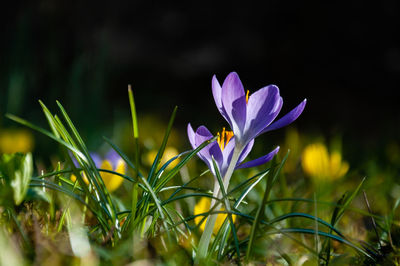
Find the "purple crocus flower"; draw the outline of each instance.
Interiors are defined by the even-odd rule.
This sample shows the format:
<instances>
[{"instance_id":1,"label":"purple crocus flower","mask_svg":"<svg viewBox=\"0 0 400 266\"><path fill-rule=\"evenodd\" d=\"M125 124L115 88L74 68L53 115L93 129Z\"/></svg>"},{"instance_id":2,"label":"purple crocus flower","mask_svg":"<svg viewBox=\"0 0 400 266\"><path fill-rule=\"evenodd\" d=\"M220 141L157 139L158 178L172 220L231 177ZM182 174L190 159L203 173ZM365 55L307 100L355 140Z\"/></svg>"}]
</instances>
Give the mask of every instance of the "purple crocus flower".
<instances>
[{"instance_id":1,"label":"purple crocus flower","mask_svg":"<svg viewBox=\"0 0 400 266\"><path fill-rule=\"evenodd\" d=\"M306 99L302 101L299 105L277 121L273 122L279 113L283 103L282 97L280 95L278 87L274 85L270 85L262 88L250 95L248 90L246 94L242 83L237 73L231 72L226 78L222 86L222 88L215 75L212 77L212 90L214 99L218 109L224 118L226 119L234 133L237 144L241 149L256 137L265 132L281 128L295 121L303 111L306 104Z\"/></svg>"},{"instance_id":2,"label":"purple crocus flower","mask_svg":"<svg viewBox=\"0 0 400 266\"><path fill-rule=\"evenodd\" d=\"M101 157L96 153L94 152L89 152L89 154L95 164L96 167L99 168L100 168L102 161ZM68 151L68 152L73 163L76 168L80 168L80 166L77 160L71 151Z\"/></svg>"},{"instance_id":3,"label":"purple crocus flower","mask_svg":"<svg viewBox=\"0 0 400 266\"><path fill-rule=\"evenodd\" d=\"M215 176L215 173L212 160L214 158L219 169L221 176L224 177L232 158L235 145L235 138L230 130L226 132L224 128L219 136L218 140L211 143L199 151L198 156L204 161ZM279 146L266 155L254 160L248 162L242 163L252 149L255 140L251 140L244 148L239 157L236 164L235 169L242 168L247 168L257 166L265 163L271 160L275 154L279 151ZM188 124L187 131L190 142L194 150L205 141L214 137L205 126L200 126L195 132L190 124Z\"/></svg>"},{"instance_id":4,"label":"purple crocus flower","mask_svg":"<svg viewBox=\"0 0 400 266\"><path fill-rule=\"evenodd\" d=\"M115 150L111 149L107 152L107 153L103 159L98 153L93 152L89 152L89 154L95 164L95 165L97 168L101 168L101 167L104 162L104 161L108 161L110 165L116 166L124 161L122 159L119 155ZM70 156L75 167L79 168L80 166L78 162L71 152L69 152Z\"/></svg>"},{"instance_id":5,"label":"purple crocus flower","mask_svg":"<svg viewBox=\"0 0 400 266\"><path fill-rule=\"evenodd\" d=\"M211 143L201 150L198 155L208 166L215 176L213 168L212 158L214 158L217 164L223 178L223 187L227 189L234 170L238 168L251 167L264 163L272 159L274 155L278 152L279 147L264 156L252 161L242 164L242 162L251 150L256 137L265 132L283 127L295 121L305 108L306 100L302 102L295 108L276 122L273 122L279 113L282 107L283 101L280 96L278 87L274 85L270 85L262 88L250 95L248 90L246 94L244 88L237 74L233 72L226 77L222 87L214 74L212 81L212 90L214 99L218 109L222 115L228 122L233 132L226 134L224 130L217 141ZM199 243L197 254L197 258L201 259L206 257L207 252L212 233L217 216L212 214L208 219L202 236ZM198 147L203 142L212 138L212 134L203 126L199 127L195 133L189 123L187 130L190 142L193 148ZM214 184L213 196L219 199L220 191L220 186ZM213 206L216 201L213 199L210 206Z\"/></svg>"}]
</instances>

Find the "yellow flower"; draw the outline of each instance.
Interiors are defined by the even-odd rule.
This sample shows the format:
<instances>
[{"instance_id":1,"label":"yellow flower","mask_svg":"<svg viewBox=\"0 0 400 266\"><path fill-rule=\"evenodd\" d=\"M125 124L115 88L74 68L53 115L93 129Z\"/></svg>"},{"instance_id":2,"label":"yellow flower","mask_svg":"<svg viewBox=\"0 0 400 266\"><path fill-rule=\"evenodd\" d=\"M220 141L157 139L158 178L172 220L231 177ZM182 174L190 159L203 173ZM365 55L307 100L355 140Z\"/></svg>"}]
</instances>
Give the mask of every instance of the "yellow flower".
<instances>
[{"instance_id":1,"label":"yellow flower","mask_svg":"<svg viewBox=\"0 0 400 266\"><path fill-rule=\"evenodd\" d=\"M120 176L111 173L105 172L100 172L102 178L109 192L112 192L116 190L122 183L124 179ZM107 160L103 160L101 167L100 166L101 169L110 170L124 175L125 173L125 162L121 158L116 161L115 165L112 164L111 161Z\"/></svg>"},{"instance_id":2,"label":"yellow flower","mask_svg":"<svg viewBox=\"0 0 400 266\"><path fill-rule=\"evenodd\" d=\"M83 172L81 172L82 177L84 181L86 184L87 185L89 185L89 180L87 178L86 174ZM70 178L72 182L76 182L77 178L73 173L70 177Z\"/></svg>"},{"instance_id":3,"label":"yellow flower","mask_svg":"<svg viewBox=\"0 0 400 266\"><path fill-rule=\"evenodd\" d=\"M198 215L199 214L208 212L210 209L210 205L211 201L210 198L206 197L202 197L200 201L195 205L194 211L194 215ZM225 214L221 213L219 214L218 214L217 218L213 231L214 234L217 234L220 228L223 224L228 215L229 214ZM197 225L201 223L199 227L203 232L205 227L206 221L206 219L203 220L204 216L197 216L194 220L196 224ZM236 219L236 215L232 215L232 219L234 223ZM219 211L223 211L226 210L222 207Z\"/></svg>"},{"instance_id":4,"label":"yellow flower","mask_svg":"<svg viewBox=\"0 0 400 266\"><path fill-rule=\"evenodd\" d=\"M6 130L0 130L0 153L5 153L10 154L18 152L25 153L32 152L34 145L34 141L33 136L31 132L27 130L17 129L10 129Z\"/></svg>"},{"instance_id":5,"label":"yellow flower","mask_svg":"<svg viewBox=\"0 0 400 266\"><path fill-rule=\"evenodd\" d=\"M302 156L302 165L303 169L308 175L317 179L330 180L335 180L345 175L349 169L349 165L346 161L342 161L341 153L335 151L329 154L326 146L321 143L315 143L307 146L304 150Z\"/></svg>"},{"instance_id":6,"label":"yellow flower","mask_svg":"<svg viewBox=\"0 0 400 266\"><path fill-rule=\"evenodd\" d=\"M94 153L90 153L92 158L95 163L96 167L100 169L113 171L123 175L125 175L126 171L126 163L114 150L110 150L103 161L100 156ZM99 171L105 185L109 192L115 191L122 183L124 179L120 176L109 172ZM89 186L89 181L83 172L82 176L85 183ZM70 178L72 182L76 182L76 176L72 174ZM74 165L78 163L74 161ZM74 166L79 167L79 164Z\"/></svg>"},{"instance_id":7,"label":"yellow flower","mask_svg":"<svg viewBox=\"0 0 400 266\"><path fill-rule=\"evenodd\" d=\"M186 235L180 235L179 238L178 243L179 241L180 246L187 250L191 250L194 245L195 247L195 243L197 242L196 236L193 234L189 234L188 236Z\"/></svg>"},{"instance_id":8,"label":"yellow flower","mask_svg":"<svg viewBox=\"0 0 400 266\"><path fill-rule=\"evenodd\" d=\"M166 147L164 153L164 154L161 160L161 165L165 164L166 162L179 154L176 148L172 147ZM158 151L154 150L150 150L145 156L144 160L147 165L151 166L153 163ZM177 159L173 161L168 165L167 169L170 169L177 165L179 161L179 159Z\"/></svg>"}]
</instances>

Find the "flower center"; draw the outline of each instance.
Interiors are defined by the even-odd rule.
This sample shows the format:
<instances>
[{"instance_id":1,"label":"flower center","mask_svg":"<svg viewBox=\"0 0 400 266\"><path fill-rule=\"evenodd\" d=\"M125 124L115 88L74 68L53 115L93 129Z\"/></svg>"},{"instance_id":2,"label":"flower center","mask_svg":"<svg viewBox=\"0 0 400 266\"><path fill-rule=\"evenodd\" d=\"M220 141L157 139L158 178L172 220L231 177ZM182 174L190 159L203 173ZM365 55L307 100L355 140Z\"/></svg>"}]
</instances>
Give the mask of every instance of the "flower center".
<instances>
[{"instance_id":1,"label":"flower center","mask_svg":"<svg viewBox=\"0 0 400 266\"><path fill-rule=\"evenodd\" d=\"M249 90L247 90L246 95L246 105L248 103L249 95Z\"/></svg>"},{"instance_id":2,"label":"flower center","mask_svg":"<svg viewBox=\"0 0 400 266\"><path fill-rule=\"evenodd\" d=\"M232 137L234 136L233 131L226 131L224 127L220 135L219 131L217 134L218 136L217 141L221 149L222 152Z\"/></svg>"}]
</instances>

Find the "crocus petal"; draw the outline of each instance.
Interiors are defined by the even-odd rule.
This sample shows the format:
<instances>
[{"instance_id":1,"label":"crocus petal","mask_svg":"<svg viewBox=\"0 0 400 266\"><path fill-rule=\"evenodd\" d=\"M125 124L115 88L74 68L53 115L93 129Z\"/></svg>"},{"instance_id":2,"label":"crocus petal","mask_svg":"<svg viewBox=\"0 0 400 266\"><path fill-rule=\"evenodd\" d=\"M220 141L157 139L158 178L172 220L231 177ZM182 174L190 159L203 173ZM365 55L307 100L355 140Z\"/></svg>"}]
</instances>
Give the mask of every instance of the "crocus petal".
<instances>
[{"instance_id":1,"label":"crocus petal","mask_svg":"<svg viewBox=\"0 0 400 266\"><path fill-rule=\"evenodd\" d=\"M113 168L115 168L116 167L118 163L121 158L119 154L113 149L112 149L110 150L109 150L105 157L105 160L107 160L111 162Z\"/></svg>"},{"instance_id":2,"label":"crocus petal","mask_svg":"<svg viewBox=\"0 0 400 266\"><path fill-rule=\"evenodd\" d=\"M277 86L273 85L270 85L262 88L250 95L248 102L246 122L245 133L244 139L242 141L244 142L251 139L255 138L266 127L274 120L279 113L282 106L283 101L279 94L279 90Z\"/></svg>"},{"instance_id":3,"label":"crocus petal","mask_svg":"<svg viewBox=\"0 0 400 266\"><path fill-rule=\"evenodd\" d=\"M212 135L206 127L202 126L201 126L196 130L195 137L195 148L196 148L202 144L203 142L208 140L212 138L213 137ZM212 145L208 145L201 150L200 150L198 154L203 156L210 157L210 149Z\"/></svg>"},{"instance_id":4,"label":"crocus petal","mask_svg":"<svg viewBox=\"0 0 400 266\"><path fill-rule=\"evenodd\" d=\"M226 78L223 84L221 98L223 106L229 119L228 121L233 131L236 136L241 137L242 132L244 128L246 120L246 98L243 86L236 72L231 72Z\"/></svg>"},{"instance_id":5,"label":"crocus petal","mask_svg":"<svg viewBox=\"0 0 400 266\"><path fill-rule=\"evenodd\" d=\"M213 136L209 130L204 126L200 126L196 131L195 136L195 146L197 147L203 143L203 142L208 140L212 138Z\"/></svg>"},{"instance_id":6,"label":"crocus petal","mask_svg":"<svg viewBox=\"0 0 400 266\"><path fill-rule=\"evenodd\" d=\"M284 127L288 125L294 121L300 116L304 109L307 101L307 99L304 99L298 106L293 109L288 113L284 116L278 120L274 122L263 130L260 134L273 130L275 130Z\"/></svg>"},{"instance_id":7,"label":"crocus petal","mask_svg":"<svg viewBox=\"0 0 400 266\"><path fill-rule=\"evenodd\" d=\"M195 133L190 123L189 123L187 127L187 132L189 140L190 143L193 149L195 149L196 148L195 143Z\"/></svg>"},{"instance_id":8,"label":"crocus petal","mask_svg":"<svg viewBox=\"0 0 400 266\"><path fill-rule=\"evenodd\" d=\"M100 156L96 153L92 153L91 151L90 156L94 162L96 167L99 168L100 168L101 164L102 164L102 160Z\"/></svg>"},{"instance_id":9,"label":"crocus petal","mask_svg":"<svg viewBox=\"0 0 400 266\"><path fill-rule=\"evenodd\" d=\"M189 141L190 142L193 149L196 149L198 145L196 145L196 134L193 129L190 123L189 122L187 129L187 130ZM207 156L209 153L204 150L209 148L205 147L203 150L196 154L207 164L207 165L210 169L211 163L212 161Z\"/></svg>"},{"instance_id":10,"label":"crocus petal","mask_svg":"<svg viewBox=\"0 0 400 266\"><path fill-rule=\"evenodd\" d=\"M230 161L232 161L231 160L235 146L235 139L234 137L230 139L230 140L226 145L223 151L222 150L223 160L221 164L220 167L221 176L224 177Z\"/></svg>"},{"instance_id":11,"label":"crocus petal","mask_svg":"<svg viewBox=\"0 0 400 266\"><path fill-rule=\"evenodd\" d=\"M68 151L70 157L73 163L76 168L79 168L80 166L74 155L71 151Z\"/></svg>"},{"instance_id":12,"label":"crocus petal","mask_svg":"<svg viewBox=\"0 0 400 266\"><path fill-rule=\"evenodd\" d=\"M210 169L214 169L213 168L212 158L213 156L219 166L223 163L223 158L221 150L217 142L215 141L214 141L202 149L198 154L199 157L208 165ZM200 126L196 131L195 136L195 147L197 147L203 143L203 142L208 140L212 138L213 136L208 129L204 126Z\"/></svg>"},{"instance_id":13,"label":"crocus petal","mask_svg":"<svg viewBox=\"0 0 400 266\"><path fill-rule=\"evenodd\" d=\"M245 159L248 155L252 149L252 148L254 144L254 139L252 139L245 147L239 157L239 159L237 165L239 165L242 161L246 160Z\"/></svg>"},{"instance_id":14,"label":"crocus petal","mask_svg":"<svg viewBox=\"0 0 400 266\"><path fill-rule=\"evenodd\" d=\"M248 168L257 166L265 163L271 160L279 150L280 147L279 146L272 151L266 155L258 158L254 160L246 162L236 167L237 168Z\"/></svg>"},{"instance_id":15,"label":"crocus petal","mask_svg":"<svg viewBox=\"0 0 400 266\"><path fill-rule=\"evenodd\" d=\"M226 145L223 151L222 152L223 156L227 158L231 154L235 147L235 138L233 138L235 137L231 138L229 142ZM230 161L230 158L229 159Z\"/></svg>"},{"instance_id":16,"label":"crocus petal","mask_svg":"<svg viewBox=\"0 0 400 266\"><path fill-rule=\"evenodd\" d=\"M214 100L219 111L223 117L227 120L229 124L231 123L227 114L223 106L222 101L222 88L215 75L214 75L212 79L212 91Z\"/></svg>"}]
</instances>

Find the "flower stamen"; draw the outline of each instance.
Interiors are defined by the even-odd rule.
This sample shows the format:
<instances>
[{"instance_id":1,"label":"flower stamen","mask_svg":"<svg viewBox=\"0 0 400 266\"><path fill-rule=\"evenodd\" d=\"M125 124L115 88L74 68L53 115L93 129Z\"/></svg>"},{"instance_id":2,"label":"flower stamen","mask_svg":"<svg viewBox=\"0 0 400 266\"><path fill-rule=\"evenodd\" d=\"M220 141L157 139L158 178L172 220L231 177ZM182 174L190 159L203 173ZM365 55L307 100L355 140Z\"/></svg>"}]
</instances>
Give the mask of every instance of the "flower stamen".
<instances>
[{"instance_id":1,"label":"flower stamen","mask_svg":"<svg viewBox=\"0 0 400 266\"><path fill-rule=\"evenodd\" d=\"M218 136L217 141L221 149L222 152L232 137L234 136L233 131L226 131L224 126L220 135L219 131L217 134Z\"/></svg>"},{"instance_id":2,"label":"flower stamen","mask_svg":"<svg viewBox=\"0 0 400 266\"><path fill-rule=\"evenodd\" d=\"M249 95L249 90L247 90L246 95L246 105L248 103Z\"/></svg>"}]
</instances>

